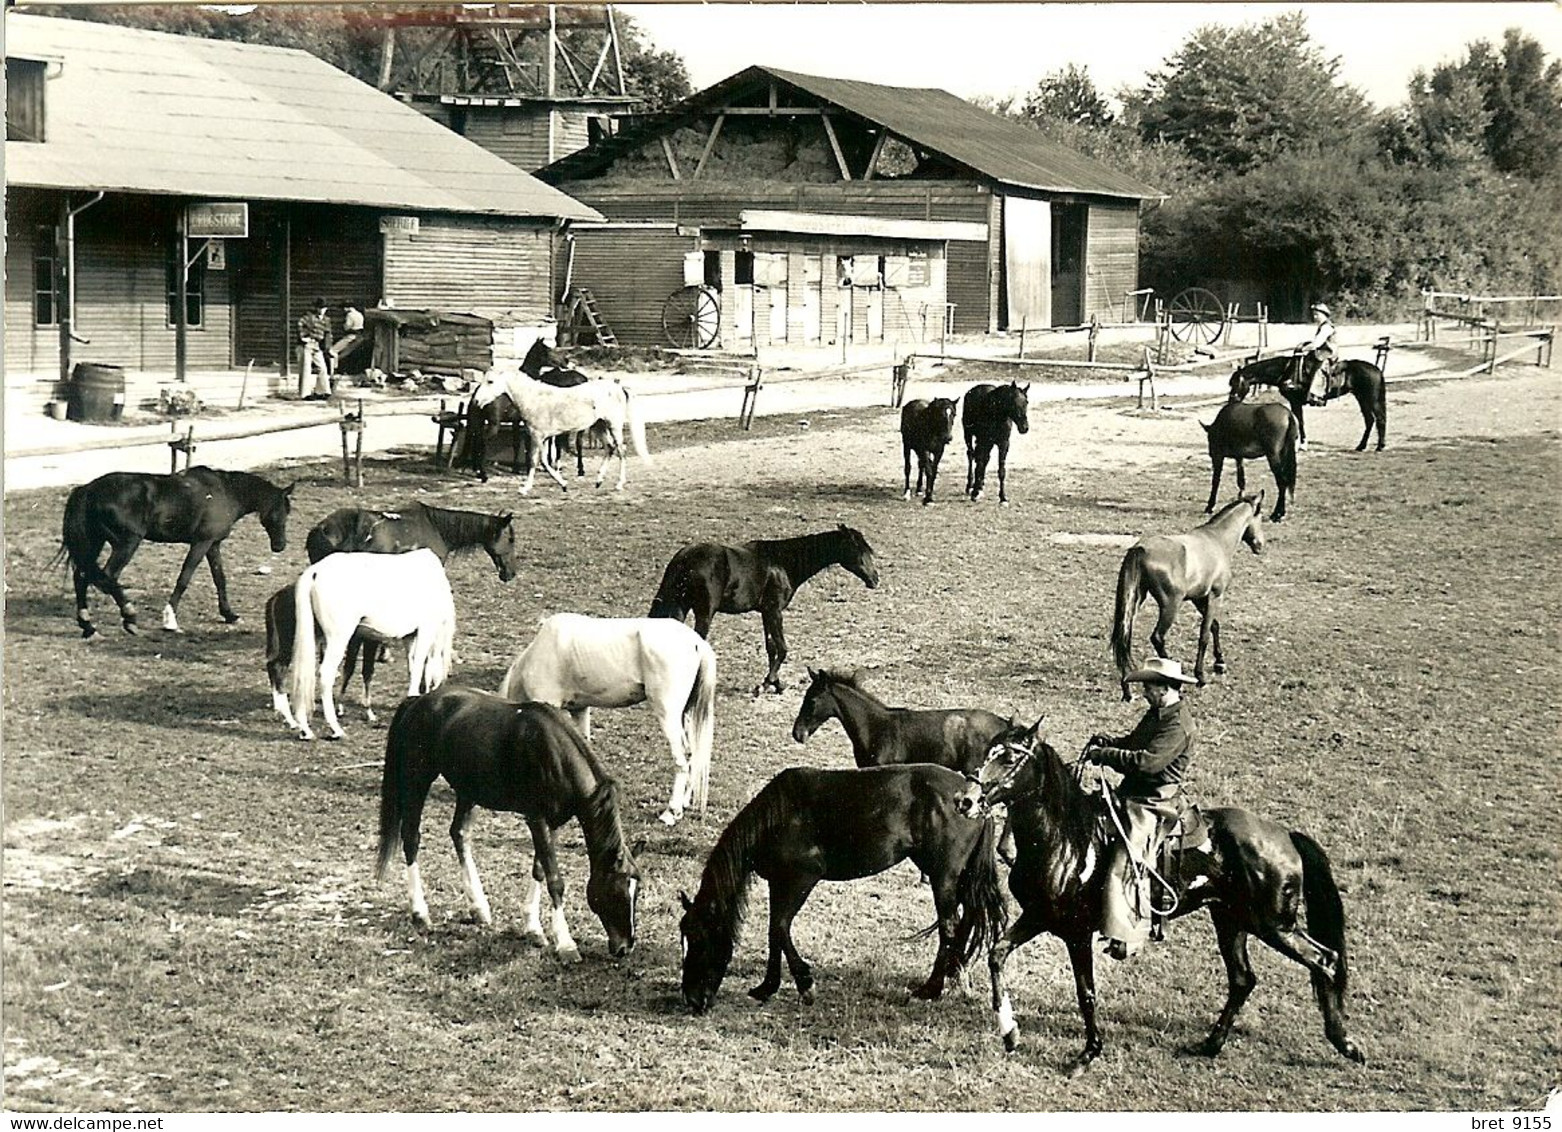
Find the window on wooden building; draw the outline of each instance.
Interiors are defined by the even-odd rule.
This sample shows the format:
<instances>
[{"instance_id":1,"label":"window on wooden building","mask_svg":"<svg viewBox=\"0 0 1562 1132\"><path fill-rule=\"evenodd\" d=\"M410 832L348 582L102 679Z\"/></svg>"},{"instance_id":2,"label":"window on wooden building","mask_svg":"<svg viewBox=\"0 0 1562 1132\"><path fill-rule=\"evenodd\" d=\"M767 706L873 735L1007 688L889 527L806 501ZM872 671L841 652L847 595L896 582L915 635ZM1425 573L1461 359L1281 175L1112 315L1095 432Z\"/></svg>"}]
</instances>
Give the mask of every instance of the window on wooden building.
<instances>
[{"instance_id":1,"label":"window on wooden building","mask_svg":"<svg viewBox=\"0 0 1562 1132\"><path fill-rule=\"evenodd\" d=\"M51 226L41 226L36 229L34 247L34 271L33 294L34 325L41 327L58 325L59 305L57 300L56 281L55 231Z\"/></svg>"},{"instance_id":2,"label":"window on wooden building","mask_svg":"<svg viewBox=\"0 0 1562 1132\"><path fill-rule=\"evenodd\" d=\"M7 57L6 62L6 141L41 142L45 141L44 86L45 64L40 61Z\"/></svg>"},{"instance_id":3,"label":"window on wooden building","mask_svg":"<svg viewBox=\"0 0 1562 1132\"><path fill-rule=\"evenodd\" d=\"M189 266L186 284L186 326L194 328L203 325L207 256L201 255ZM177 245L169 253L166 268L166 323L171 327L176 325L178 296L179 251Z\"/></svg>"}]
</instances>

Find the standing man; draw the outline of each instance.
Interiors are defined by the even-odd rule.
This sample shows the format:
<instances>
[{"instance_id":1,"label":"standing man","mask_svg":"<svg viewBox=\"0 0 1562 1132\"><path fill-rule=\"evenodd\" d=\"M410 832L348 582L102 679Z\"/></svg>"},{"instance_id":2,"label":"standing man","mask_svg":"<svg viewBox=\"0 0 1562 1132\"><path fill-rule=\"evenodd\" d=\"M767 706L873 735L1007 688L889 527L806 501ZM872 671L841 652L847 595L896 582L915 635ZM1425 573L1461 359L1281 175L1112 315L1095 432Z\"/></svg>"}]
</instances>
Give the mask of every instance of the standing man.
<instances>
[{"instance_id":1,"label":"standing man","mask_svg":"<svg viewBox=\"0 0 1562 1132\"><path fill-rule=\"evenodd\" d=\"M331 394L330 377L326 353L330 336L330 325L326 313L327 307L324 298L316 298L310 309L298 321L299 353L299 398L310 400L327 400ZM318 377L313 373L317 365L319 370Z\"/></svg>"}]
</instances>

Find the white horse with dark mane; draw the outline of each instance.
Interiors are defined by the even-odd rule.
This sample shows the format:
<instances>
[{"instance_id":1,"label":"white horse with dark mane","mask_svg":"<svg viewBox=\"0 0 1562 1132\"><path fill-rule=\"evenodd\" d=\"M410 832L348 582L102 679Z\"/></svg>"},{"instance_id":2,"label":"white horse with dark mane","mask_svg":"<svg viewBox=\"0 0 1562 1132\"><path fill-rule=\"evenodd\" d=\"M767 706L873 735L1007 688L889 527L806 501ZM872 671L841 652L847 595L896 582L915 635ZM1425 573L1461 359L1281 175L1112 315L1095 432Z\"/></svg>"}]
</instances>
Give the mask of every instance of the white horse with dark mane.
<instances>
[{"instance_id":1,"label":"white horse with dark mane","mask_svg":"<svg viewBox=\"0 0 1562 1132\"><path fill-rule=\"evenodd\" d=\"M623 434L627 431L636 453L644 462L649 460L643 421L635 411L632 393L615 380L595 379L573 387L561 388L546 384L516 370L496 367L488 372L472 396L472 407L483 408L507 392L531 436L527 477L520 490L522 494L530 493L538 464L566 491L567 483L547 454L545 441L557 435L589 429L600 422L606 427L607 454L597 475L596 486L601 487L609 460L617 456L619 463L617 490L623 489L626 475Z\"/></svg>"}]
</instances>

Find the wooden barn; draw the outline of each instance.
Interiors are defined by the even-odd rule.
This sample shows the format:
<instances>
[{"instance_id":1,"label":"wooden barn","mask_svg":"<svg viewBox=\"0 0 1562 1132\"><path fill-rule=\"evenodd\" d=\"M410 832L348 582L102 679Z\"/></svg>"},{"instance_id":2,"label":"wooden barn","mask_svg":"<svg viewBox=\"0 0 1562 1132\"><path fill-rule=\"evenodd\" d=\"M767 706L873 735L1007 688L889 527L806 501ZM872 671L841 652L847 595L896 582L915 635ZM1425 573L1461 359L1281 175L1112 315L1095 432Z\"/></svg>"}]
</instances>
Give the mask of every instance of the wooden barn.
<instances>
[{"instance_id":1,"label":"wooden barn","mask_svg":"<svg viewBox=\"0 0 1562 1132\"><path fill-rule=\"evenodd\" d=\"M7 370L46 378L67 373L73 357L169 376L181 351L190 370L213 371L254 362L289 372L299 317L315 296L324 296L339 330L344 305L503 311L539 321L553 315L552 276L557 233L569 221L602 219L598 214L402 104L302 51L178 36L81 21L7 14L7 74L5 351Z\"/></svg>"},{"instance_id":2,"label":"wooden barn","mask_svg":"<svg viewBox=\"0 0 1562 1132\"><path fill-rule=\"evenodd\" d=\"M719 307L719 341L734 349L767 342L892 341L936 337L941 323L962 333L1081 324L1096 314L1118 319L1138 279L1138 227L1141 202L1162 197L1158 190L941 90L893 87L753 66L697 94L665 113L622 122L617 133L538 171L538 176L605 214L606 224L575 226L563 261L564 285L588 289L621 342L662 342L664 306L675 289L702 282Z\"/></svg>"}]
</instances>

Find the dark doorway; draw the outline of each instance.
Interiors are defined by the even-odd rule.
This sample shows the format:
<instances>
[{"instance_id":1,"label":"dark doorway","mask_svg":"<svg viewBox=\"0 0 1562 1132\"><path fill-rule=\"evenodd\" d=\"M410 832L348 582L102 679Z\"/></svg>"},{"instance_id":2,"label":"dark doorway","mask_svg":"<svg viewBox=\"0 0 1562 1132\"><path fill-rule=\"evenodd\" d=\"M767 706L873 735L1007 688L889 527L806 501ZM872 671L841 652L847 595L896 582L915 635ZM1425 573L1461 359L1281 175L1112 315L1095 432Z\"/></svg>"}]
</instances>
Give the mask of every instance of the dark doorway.
<instances>
[{"instance_id":1,"label":"dark doorway","mask_svg":"<svg viewBox=\"0 0 1562 1132\"><path fill-rule=\"evenodd\" d=\"M1084 320L1084 288L1086 273L1086 237L1088 218L1088 206L1055 204L1052 208L1052 326L1079 326Z\"/></svg>"}]
</instances>

